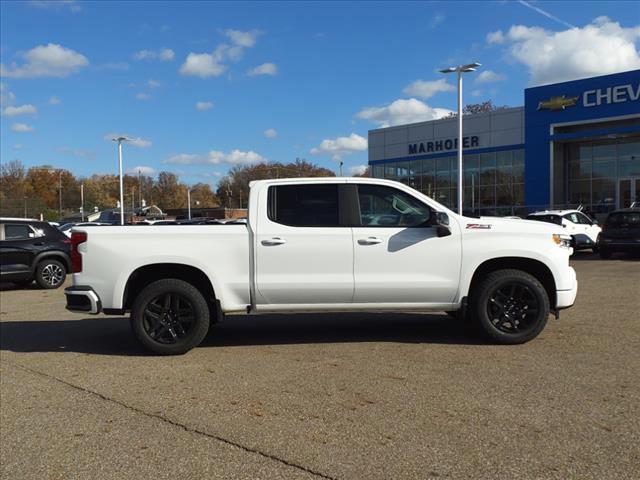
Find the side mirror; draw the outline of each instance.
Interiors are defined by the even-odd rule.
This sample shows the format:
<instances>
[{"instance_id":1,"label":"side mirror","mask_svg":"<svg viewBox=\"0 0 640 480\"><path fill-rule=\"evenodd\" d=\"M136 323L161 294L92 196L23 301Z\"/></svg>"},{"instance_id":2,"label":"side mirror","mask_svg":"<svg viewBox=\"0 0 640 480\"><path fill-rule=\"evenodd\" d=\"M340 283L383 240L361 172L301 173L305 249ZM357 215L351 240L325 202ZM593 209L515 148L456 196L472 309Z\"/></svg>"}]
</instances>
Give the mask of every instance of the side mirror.
<instances>
[{"instance_id":1,"label":"side mirror","mask_svg":"<svg viewBox=\"0 0 640 480\"><path fill-rule=\"evenodd\" d=\"M452 234L451 230L448 226L442 225L438 225L436 228L436 232L438 237L442 237L449 236Z\"/></svg>"},{"instance_id":2,"label":"side mirror","mask_svg":"<svg viewBox=\"0 0 640 480\"><path fill-rule=\"evenodd\" d=\"M451 230L449 226L449 219L446 213L442 212L433 212L429 223L436 228L436 232L438 237L443 237L451 235Z\"/></svg>"}]
</instances>

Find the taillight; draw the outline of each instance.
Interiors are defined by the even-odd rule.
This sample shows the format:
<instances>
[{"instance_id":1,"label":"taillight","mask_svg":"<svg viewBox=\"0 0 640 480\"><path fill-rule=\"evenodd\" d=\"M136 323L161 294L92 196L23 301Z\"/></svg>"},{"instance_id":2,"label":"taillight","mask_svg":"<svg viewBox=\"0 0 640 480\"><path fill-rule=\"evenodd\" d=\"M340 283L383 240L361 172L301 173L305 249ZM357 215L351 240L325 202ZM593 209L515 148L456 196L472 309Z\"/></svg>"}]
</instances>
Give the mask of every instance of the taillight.
<instances>
[{"instance_id":1,"label":"taillight","mask_svg":"<svg viewBox=\"0 0 640 480\"><path fill-rule=\"evenodd\" d=\"M78 273L82 271L82 257L78 249L79 245L87 241L87 232L72 232L71 239L71 267L72 273Z\"/></svg>"}]
</instances>

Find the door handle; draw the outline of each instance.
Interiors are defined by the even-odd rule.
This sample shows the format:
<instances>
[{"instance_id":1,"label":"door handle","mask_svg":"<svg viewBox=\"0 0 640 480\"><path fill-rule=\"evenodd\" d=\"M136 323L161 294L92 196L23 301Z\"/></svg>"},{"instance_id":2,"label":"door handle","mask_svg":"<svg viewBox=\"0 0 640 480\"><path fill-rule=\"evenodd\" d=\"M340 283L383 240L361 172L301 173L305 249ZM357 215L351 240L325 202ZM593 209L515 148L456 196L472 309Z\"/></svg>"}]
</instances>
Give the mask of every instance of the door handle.
<instances>
[{"instance_id":1,"label":"door handle","mask_svg":"<svg viewBox=\"0 0 640 480\"><path fill-rule=\"evenodd\" d=\"M262 245L267 246L274 246L281 245L286 243L286 240L279 237L272 237L274 238L263 240L261 241Z\"/></svg>"},{"instance_id":2,"label":"door handle","mask_svg":"<svg viewBox=\"0 0 640 480\"><path fill-rule=\"evenodd\" d=\"M36 242L32 244L35 246L43 246L44 244L44 242Z\"/></svg>"},{"instance_id":3,"label":"door handle","mask_svg":"<svg viewBox=\"0 0 640 480\"><path fill-rule=\"evenodd\" d=\"M361 245L370 245L379 244L383 242L383 240L377 237L369 237L365 239L359 239L358 242Z\"/></svg>"}]
</instances>

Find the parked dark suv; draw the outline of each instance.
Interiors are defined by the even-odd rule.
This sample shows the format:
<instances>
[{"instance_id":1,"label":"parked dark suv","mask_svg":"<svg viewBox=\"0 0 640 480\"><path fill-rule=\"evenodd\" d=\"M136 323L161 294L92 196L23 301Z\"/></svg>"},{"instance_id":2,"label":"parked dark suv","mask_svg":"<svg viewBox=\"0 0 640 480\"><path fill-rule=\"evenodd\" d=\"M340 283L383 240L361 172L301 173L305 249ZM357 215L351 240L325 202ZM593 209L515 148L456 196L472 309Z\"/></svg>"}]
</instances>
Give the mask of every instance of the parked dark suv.
<instances>
[{"instance_id":1,"label":"parked dark suv","mask_svg":"<svg viewBox=\"0 0 640 480\"><path fill-rule=\"evenodd\" d=\"M70 269L70 239L48 223L34 220L0 218L0 282L10 282L25 286L30 285L34 279L41 288L50 289L57 288L63 284L67 273Z\"/></svg>"},{"instance_id":2,"label":"parked dark suv","mask_svg":"<svg viewBox=\"0 0 640 480\"><path fill-rule=\"evenodd\" d=\"M611 254L615 252L634 252L640 254L640 208L629 208L614 211L609 214L602 227L602 230L598 238L598 245L601 258L610 258Z\"/></svg>"}]
</instances>

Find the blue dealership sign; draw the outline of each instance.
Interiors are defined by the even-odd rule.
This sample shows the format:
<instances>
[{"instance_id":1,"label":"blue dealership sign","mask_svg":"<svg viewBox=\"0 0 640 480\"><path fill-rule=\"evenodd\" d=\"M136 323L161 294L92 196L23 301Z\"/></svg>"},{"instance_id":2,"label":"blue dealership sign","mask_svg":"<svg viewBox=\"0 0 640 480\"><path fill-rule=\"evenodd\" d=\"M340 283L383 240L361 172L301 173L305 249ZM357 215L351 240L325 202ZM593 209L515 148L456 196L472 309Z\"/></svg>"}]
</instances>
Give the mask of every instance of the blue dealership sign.
<instances>
[{"instance_id":1,"label":"blue dealership sign","mask_svg":"<svg viewBox=\"0 0 640 480\"><path fill-rule=\"evenodd\" d=\"M609 121L619 117L634 115L640 115L640 69L627 72L525 89L525 203L530 206L548 205L550 201L550 179L551 141L563 139L560 135L553 135L552 126L558 124L584 123L596 121L593 130L586 128L578 134L573 134L574 138L587 138L605 134L640 132L638 124L616 128L603 128L602 124L597 125L597 120Z\"/></svg>"}]
</instances>

